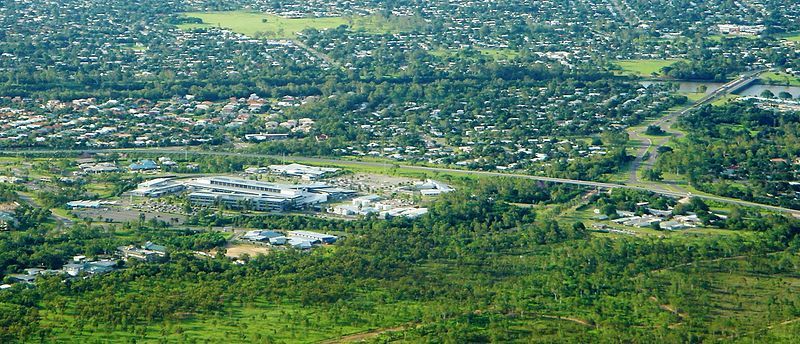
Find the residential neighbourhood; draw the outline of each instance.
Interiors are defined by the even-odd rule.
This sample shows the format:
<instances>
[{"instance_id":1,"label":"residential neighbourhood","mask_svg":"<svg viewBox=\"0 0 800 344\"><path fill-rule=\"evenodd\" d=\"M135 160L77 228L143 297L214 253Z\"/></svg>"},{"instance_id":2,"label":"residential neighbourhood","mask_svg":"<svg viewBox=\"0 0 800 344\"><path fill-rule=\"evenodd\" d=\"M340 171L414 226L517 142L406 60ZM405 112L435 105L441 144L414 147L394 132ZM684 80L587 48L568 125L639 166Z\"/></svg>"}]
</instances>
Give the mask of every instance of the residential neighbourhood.
<instances>
[{"instance_id":1,"label":"residential neighbourhood","mask_svg":"<svg viewBox=\"0 0 800 344\"><path fill-rule=\"evenodd\" d=\"M0 0L0 343L798 343L800 332L800 0L574 0L570 1L380 0Z\"/></svg>"}]
</instances>

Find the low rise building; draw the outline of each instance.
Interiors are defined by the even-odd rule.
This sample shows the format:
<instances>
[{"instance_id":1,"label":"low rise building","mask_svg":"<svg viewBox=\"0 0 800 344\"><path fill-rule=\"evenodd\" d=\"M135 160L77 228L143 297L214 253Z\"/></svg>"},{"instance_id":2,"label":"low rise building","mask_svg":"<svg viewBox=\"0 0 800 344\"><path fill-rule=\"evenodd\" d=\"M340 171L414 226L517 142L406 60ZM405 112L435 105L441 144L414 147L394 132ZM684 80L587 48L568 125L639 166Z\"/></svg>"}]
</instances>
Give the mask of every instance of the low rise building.
<instances>
[{"instance_id":1,"label":"low rise building","mask_svg":"<svg viewBox=\"0 0 800 344\"><path fill-rule=\"evenodd\" d=\"M270 165L269 169L271 173L287 176L299 177L305 180L318 180L329 174L337 172L341 169L335 168L316 167L292 163L294 164L282 165Z\"/></svg>"},{"instance_id":2,"label":"low rise building","mask_svg":"<svg viewBox=\"0 0 800 344\"><path fill-rule=\"evenodd\" d=\"M186 188L184 184L176 182L171 178L158 178L139 183L136 189L129 192L130 195L142 197L160 197L166 195L183 191Z\"/></svg>"},{"instance_id":3,"label":"low rise building","mask_svg":"<svg viewBox=\"0 0 800 344\"><path fill-rule=\"evenodd\" d=\"M22 283L26 283L31 284L35 282L36 277L35 275L21 274L11 274L7 276L12 280L12 281Z\"/></svg>"},{"instance_id":4,"label":"low rise building","mask_svg":"<svg viewBox=\"0 0 800 344\"><path fill-rule=\"evenodd\" d=\"M148 242L138 247L134 245L117 247L117 250L120 257L127 261L131 259L150 262L162 260L166 257L167 251L166 247L154 244L152 242Z\"/></svg>"},{"instance_id":5,"label":"low rise building","mask_svg":"<svg viewBox=\"0 0 800 344\"><path fill-rule=\"evenodd\" d=\"M448 193L454 191L452 187L444 183L440 182L431 179L425 180L427 181L415 183L414 185L402 188L401 190L413 192L418 192L424 196L436 196L444 193Z\"/></svg>"},{"instance_id":6,"label":"low rise building","mask_svg":"<svg viewBox=\"0 0 800 344\"><path fill-rule=\"evenodd\" d=\"M241 237L246 240L252 241L265 242L270 242L271 244L271 239L281 237L284 235L276 231L264 230L253 230L255 231L250 231Z\"/></svg>"},{"instance_id":7,"label":"low rise building","mask_svg":"<svg viewBox=\"0 0 800 344\"><path fill-rule=\"evenodd\" d=\"M335 242L338 238L332 235L320 233L309 231L297 230L299 231L289 231L287 234L290 240L297 238L311 241L313 243L317 243L331 244Z\"/></svg>"},{"instance_id":8,"label":"low rise building","mask_svg":"<svg viewBox=\"0 0 800 344\"><path fill-rule=\"evenodd\" d=\"M641 228L644 227L649 227L662 221L660 218L652 216L645 216L636 218L623 222L624 225L629 226Z\"/></svg>"},{"instance_id":9,"label":"low rise building","mask_svg":"<svg viewBox=\"0 0 800 344\"><path fill-rule=\"evenodd\" d=\"M97 174L98 173L110 173L119 171L118 167L114 163L108 162L102 162L98 163L86 163L79 165L79 168L85 173Z\"/></svg>"},{"instance_id":10,"label":"low rise building","mask_svg":"<svg viewBox=\"0 0 800 344\"><path fill-rule=\"evenodd\" d=\"M128 166L131 171L146 171L155 170L159 168L159 167L153 160L145 159L131 164Z\"/></svg>"},{"instance_id":11,"label":"low rise building","mask_svg":"<svg viewBox=\"0 0 800 344\"><path fill-rule=\"evenodd\" d=\"M268 240L271 245L284 245L288 243L289 238L284 236L281 236L277 237L269 238L269 240Z\"/></svg>"},{"instance_id":12,"label":"low rise building","mask_svg":"<svg viewBox=\"0 0 800 344\"><path fill-rule=\"evenodd\" d=\"M313 242L309 240L297 237L289 237L286 243L287 244L296 249L309 249L313 247L314 242Z\"/></svg>"},{"instance_id":13,"label":"low rise building","mask_svg":"<svg viewBox=\"0 0 800 344\"><path fill-rule=\"evenodd\" d=\"M404 207L396 208L380 212L380 216L384 218L403 217L410 219L414 219L424 215L428 213L428 208Z\"/></svg>"},{"instance_id":14,"label":"low rise building","mask_svg":"<svg viewBox=\"0 0 800 344\"><path fill-rule=\"evenodd\" d=\"M329 212L335 214L345 216L354 216L361 215L365 216L373 213L377 213L379 210L373 207L367 206L360 207L355 205L344 204L342 205L338 205L330 209L329 208Z\"/></svg>"},{"instance_id":15,"label":"low rise building","mask_svg":"<svg viewBox=\"0 0 800 344\"><path fill-rule=\"evenodd\" d=\"M61 268L64 274L74 277L84 273L95 275L107 273L115 270L118 262L114 260L101 260L97 261L92 261L73 263L66 264Z\"/></svg>"},{"instance_id":16,"label":"low rise building","mask_svg":"<svg viewBox=\"0 0 800 344\"><path fill-rule=\"evenodd\" d=\"M73 201L67 202L67 207L74 209L82 208L86 208L95 209L100 208L104 205L114 204L115 202L110 201L88 200L77 200Z\"/></svg>"},{"instance_id":17,"label":"low rise building","mask_svg":"<svg viewBox=\"0 0 800 344\"><path fill-rule=\"evenodd\" d=\"M260 133L258 134L249 134L245 135L245 139L249 141L261 142L265 141L284 140L289 138L289 134L277 133Z\"/></svg>"},{"instance_id":18,"label":"low rise building","mask_svg":"<svg viewBox=\"0 0 800 344\"><path fill-rule=\"evenodd\" d=\"M680 230L684 229L689 228L689 226L683 223L676 221L665 221L660 223L660 228L664 230L668 230L672 231L676 230Z\"/></svg>"}]
</instances>

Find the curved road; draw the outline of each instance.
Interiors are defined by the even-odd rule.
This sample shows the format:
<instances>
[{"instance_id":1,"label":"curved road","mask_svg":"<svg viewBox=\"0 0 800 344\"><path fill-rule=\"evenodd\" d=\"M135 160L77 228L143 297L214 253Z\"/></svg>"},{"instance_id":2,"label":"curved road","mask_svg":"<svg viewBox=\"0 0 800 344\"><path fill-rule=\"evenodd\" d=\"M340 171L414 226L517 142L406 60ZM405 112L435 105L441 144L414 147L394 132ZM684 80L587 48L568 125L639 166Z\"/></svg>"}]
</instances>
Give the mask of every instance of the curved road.
<instances>
[{"instance_id":1,"label":"curved road","mask_svg":"<svg viewBox=\"0 0 800 344\"><path fill-rule=\"evenodd\" d=\"M658 126L671 135L660 137L657 143L652 140L641 136L646 127L639 128L639 130L632 130L628 133L641 143L635 154L635 158L630 167L630 174L628 182L633 183L639 182L638 170L643 166L651 167L654 165L658 149L666 144L673 137L678 138L683 134L677 131L671 129L672 125L678 117L682 116L693 110L710 103L721 97L731 93L755 81L765 70L755 70L747 73L713 90L697 101L689 104L682 109L668 112L665 116L659 118L648 125ZM648 160L644 162L644 155L649 152L650 154ZM646 146L643 141L647 141Z\"/></svg>"},{"instance_id":2,"label":"curved road","mask_svg":"<svg viewBox=\"0 0 800 344\"><path fill-rule=\"evenodd\" d=\"M786 213L800 218L800 210L786 208L718 196L671 191L661 188L649 188L640 186L560 178L538 176L515 173L508 173L457 169L442 167L435 167L398 164L395 165L405 169L421 171L469 174L476 175L527 179L562 184L576 185L597 188L609 189L620 188L652 192L663 195L681 198L692 197L749 207L756 207L772 211ZM203 150L191 150L171 148L152 148L150 149L104 149L68 150L0 150L0 154L12 155L19 154L69 154L92 153L134 153L151 154L225 156L235 156L253 158L261 158L279 160L295 160L299 162L305 162L323 164L340 164L344 163L358 166L383 168L390 165L386 163L338 159L292 156L288 157L276 155Z\"/></svg>"}]
</instances>

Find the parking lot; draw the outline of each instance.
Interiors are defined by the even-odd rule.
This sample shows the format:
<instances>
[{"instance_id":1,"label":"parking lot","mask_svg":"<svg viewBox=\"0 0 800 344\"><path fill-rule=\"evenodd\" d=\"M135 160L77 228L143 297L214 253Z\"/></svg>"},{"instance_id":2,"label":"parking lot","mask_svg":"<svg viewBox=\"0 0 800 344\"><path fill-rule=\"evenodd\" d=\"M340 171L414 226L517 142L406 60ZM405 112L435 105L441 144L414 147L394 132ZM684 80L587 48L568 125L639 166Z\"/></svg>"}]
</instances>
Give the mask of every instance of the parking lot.
<instances>
[{"instance_id":1,"label":"parking lot","mask_svg":"<svg viewBox=\"0 0 800 344\"><path fill-rule=\"evenodd\" d=\"M89 218L98 222L109 222L120 223L134 221L138 221L143 213L146 221L154 218L175 225L184 223L187 216L182 214L181 207L159 200L146 199L142 202L131 202L127 200L121 200L120 204L112 206L96 209L77 209L70 211L77 216L84 219Z\"/></svg>"}]
</instances>

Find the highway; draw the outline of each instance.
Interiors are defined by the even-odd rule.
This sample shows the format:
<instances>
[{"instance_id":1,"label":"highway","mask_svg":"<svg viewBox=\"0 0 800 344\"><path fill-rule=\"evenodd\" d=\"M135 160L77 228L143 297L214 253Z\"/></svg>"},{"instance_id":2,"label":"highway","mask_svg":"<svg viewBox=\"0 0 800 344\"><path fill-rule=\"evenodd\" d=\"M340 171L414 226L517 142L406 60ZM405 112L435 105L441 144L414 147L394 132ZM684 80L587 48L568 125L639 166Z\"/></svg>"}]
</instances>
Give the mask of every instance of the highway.
<instances>
[{"instance_id":1,"label":"highway","mask_svg":"<svg viewBox=\"0 0 800 344\"><path fill-rule=\"evenodd\" d=\"M457 169L442 167L435 167L400 164L394 164L398 167L414 171L464 174L481 176L519 178L562 184L576 185L602 189L611 189L620 188L652 192L658 194L679 198L690 197L749 207L755 207L776 212L785 213L800 218L800 210L786 208L718 196L671 191L660 188L650 188L632 185L538 176L515 173L508 173ZM325 158L290 156L290 157L266 154L246 153L204 150L191 150L171 148L153 148L149 149L98 149L76 150L0 150L0 154L8 155L31 154L54 155L62 155L86 153L126 153L149 154L176 155L232 156L251 158L281 160L294 160L300 162L323 164L347 164L364 167L381 168L390 167L388 163Z\"/></svg>"},{"instance_id":2,"label":"highway","mask_svg":"<svg viewBox=\"0 0 800 344\"><path fill-rule=\"evenodd\" d=\"M677 118L686 114L693 110L710 103L721 97L729 94L756 80L762 73L767 71L763 69L749 72L723 85L709 93L699 100L690 104L679 111L672 111L650 124L661 128L671 136L660 137L657 143L652 140L641 136L644 127L638 131L633 130L629 130L629 135L640 142L648 141L646 145L641 145L641 147L634 152L635 158L630 167L631 172L629 176L628 183L635 183L639 182L638 170L643 166L652 167L657 157L658 149L666 144L672 137L677 138L681 137L682 133L674 130L670 127L675 123ZM644 155L649 152L650 154L648 160L644 161Z\"/></svg>"},{"instance_id":3,"label":"highway","mask_svg":"<svg viewBox=\"0 0 800 344\"><path fill-rule=\"evenodd\" d=\"M694 109L712 102L720 96L726 95L733 92L754 81L763 73L767 71L766 69L761 69L746 73L738 78L724 85L710 93L696 102L691 106L678 113L678 116L685 114Z\"/></svg>"}]
</instances>

